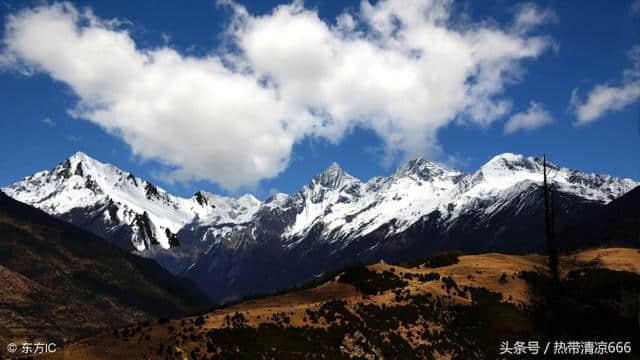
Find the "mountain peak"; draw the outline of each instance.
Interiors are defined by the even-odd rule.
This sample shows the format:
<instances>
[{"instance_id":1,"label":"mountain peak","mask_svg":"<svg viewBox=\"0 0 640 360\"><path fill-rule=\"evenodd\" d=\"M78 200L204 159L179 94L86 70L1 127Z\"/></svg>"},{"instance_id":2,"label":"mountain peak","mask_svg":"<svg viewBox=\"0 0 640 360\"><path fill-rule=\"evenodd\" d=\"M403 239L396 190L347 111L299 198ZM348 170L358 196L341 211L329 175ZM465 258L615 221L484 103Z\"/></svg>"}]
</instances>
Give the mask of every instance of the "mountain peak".
<instances>
[{"instance_id":1,"label":"mountain peak","mask_svg":"<svg viewBox=\"0 0 640 360\"><path fill-rule=\"evenodd\" d=\"M313 178L312 183L335 189L342 185L345 181L350 180L358 181L356 178L347 173L334 161L330 166L318 174Z\"/></svg>"},{"instance_id":2,"label":"mountain peak","mask_svg":"<svg viewBox=\"0 0 640 360\"><path fill-rule=\"evenodd\" d=\"M98 165L105 165L91 157L84 152L78 151L65 160L54 168L53 172L67 177L71 175L78 175L84 177L85 173L88 168L94 168Z\"/></svg>"},{"instance_id":3,"label":"mountain peak","mask_svg":"<svg viewBox=\"0 0 640 360\"><path fill-rule=\"evenodd\" d=\"M327 172L330 172L343 171L341 167L338 163L334 161L334 162L331 163L328 168L323 171Z\"/></svg>"},{"instance_id":4,"label":"mountain peak","mask_svg":"<svg viewBox=\"0 0 640 360\"><path fill-rule=\"evenodd\" d=\"M526 157L520 154L508 153L504 153L495 156L482 166L481 169L484 173L497 171L502 172L524 171L531 172L541 173L543 162L541 157ZM547 165L551 168L557 168L557 166L547 161Z\"/></svg>"},{"instance_id":5,"label":"mountain peak","mask_svg":"<svg viewBox=\"0 0 640 360\"><path fill-rule=\"evenodd\" d=\"M498 154L489 160L486 164L526 164L524 163L535 164L541 166L543 165L543 156L531 156L527 157L521 154L516 154L507 152L507 153ZM548 167L554 168L558 168L558 166L552 162L547 158L546 161Z\"/></svg>"},{"instance_id":6,"label":"mountain peak","mask_svg":"<svg viewBox=\"0 0 640 360\"><path fill-rule=\"evenodd\" d=\"M71 160L84 160L88 159L95 160L85 153L81 151L77 151L77 152L68 158Z\"/></svg>"},{"instance_id":7,"label":"mountain peak","mask_svg":"<svg viewBox=\"0 0 640 360\"><path fill-rule=\"evenodd\" d=\"M97 164L104 165L101 162L93 158L85 153L81 151L78 151L67 159L66 161L68 161L71 165L75 165L80 163L84 163L85 165L89 165L89 164L93 165Z\"/></svg>"},{"instance_id":8,"label":"mountain peak","mask_svg":"<svg viewBox=\"0 0 640 360\"><path fill-rule=\"evenodd\" d=\"M399 177L403 177L411 175L416 175L422 178L426 179L434 177L440 176L449 172L456 173L458 171L449 170L438 164L434 162L428 160L422 157L417 157L398 168L398 169L393 176Z\"/></svg>"},{"instance_id":9,"label":"mountain peak","mask_svg":"<svg viewBox=\"0 0 640 360\"><path fill-rule=\"evenodd\" d=\"M259 201L253 194L246 193L238 198L238 201L242 202L255 203L260 203L260 199Z\"/></svg>"},{"instance_id":10,"label":"mountain peak","mask_svg":"<svg viewBox=\"0 0 640 360\"><path fill-rule=\"evenodd\" d=\"M494 157L473 174L472 183L476 185L476 191L487 193L505 189L523 182L531 182L540 185L543 181L543 157L526 157L518 154L506 153ZM547 178L549 183L560 191L576 194L587 199L606 203L630 190L636 183L629 179L615 178L607 175L591 174L559 166L547 160Z\"/></svg>"},{"instance_id":11,"label":"mountain peak","mask_svg":"<svg viewBox=\"0 0 640 360\"><path fill-rule=\"evenodd\" d=\"M504 153L496 155L489 160L488 163L500 161L513 162L521 161L524 157L524 155L507 152Z\"/></svg>"}]
</instances>

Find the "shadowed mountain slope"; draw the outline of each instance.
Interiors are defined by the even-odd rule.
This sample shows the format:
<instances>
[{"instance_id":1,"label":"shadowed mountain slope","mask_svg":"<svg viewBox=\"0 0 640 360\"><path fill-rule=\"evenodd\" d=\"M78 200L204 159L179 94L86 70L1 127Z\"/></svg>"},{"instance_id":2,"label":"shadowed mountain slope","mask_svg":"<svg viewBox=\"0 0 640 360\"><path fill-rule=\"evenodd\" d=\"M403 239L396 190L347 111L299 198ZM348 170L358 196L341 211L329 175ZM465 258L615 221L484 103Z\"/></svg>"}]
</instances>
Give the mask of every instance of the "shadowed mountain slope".
<instances>
[{"instance_id":1,"label":"shadowed mountain slope","mask_svg":"<svg viewBox=\"0 0 640 360\"><path fill-rule=\"evenodd\" d=\"M11 198L0 192L0 282L2 286L0 293L0 343L18 342L36 338L59 344L74 338L86 336L107 328L127 325L164 316L179 316L201 310L209 304L209 299L188 280L175 277L151 260L136 256L108 243L92 234Z\"/></svg>"}]
</instances>

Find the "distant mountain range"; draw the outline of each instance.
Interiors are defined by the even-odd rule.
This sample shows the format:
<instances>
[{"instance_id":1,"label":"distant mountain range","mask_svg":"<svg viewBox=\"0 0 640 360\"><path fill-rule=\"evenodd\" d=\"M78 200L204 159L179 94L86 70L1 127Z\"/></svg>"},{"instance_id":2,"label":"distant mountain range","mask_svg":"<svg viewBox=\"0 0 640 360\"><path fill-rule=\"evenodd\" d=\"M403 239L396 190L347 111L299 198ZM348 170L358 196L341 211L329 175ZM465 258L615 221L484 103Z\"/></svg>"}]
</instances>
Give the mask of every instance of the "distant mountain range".
<instances>
[{"instance_id":1,"label":"distant mountain range","mask_svg":"<svg viewBox=\"0 0 640 360\"><path fill-rule=\"evenodd\" d=\"M132 254L108 243L91 233L13 199L0 192L0 284L0 342L4 344L45 339L58 344L89 335L114 327L129 326L163 317L182 316L209 308L211 300L189 280L174 276L153 261ZM8 356L3 345L0 356Z\"/></svg>"},{"instance_id":2,"label":"distant mountain range","mask_svg":"<svg viewBox=\"0 0 640 360\"><path fill-rule=\"evenodd\" d=\"M108 164L104 164L82 153L77 153L51 170L39 172L3 189L8 195L88 230L123 248L154 259L171 271L195 280L209 295L219 302L257 293L268 292L292 286L330 269L358 262L407 259L425 251L452 248L469 252L504 251L542 251L544 242L542 200L542 158L507 153L496 156L475 172L470 174L448 169L420 158L408 162L391 175L362 182L334 164L316 176L296 194L276 194L262 203L250 194L235 199L199 191L189 199L174 196L149 182ZM550 178L554 188L558 233L566 235L566 242L560 237L561 246L568 248L580 247L582 243L603 241L632 242L633 233L612 238L576 240L572 235L585 218L606 212L607 204L638 186L634 180L581 172L549 163Z\"/></svg>"}]
</instances>

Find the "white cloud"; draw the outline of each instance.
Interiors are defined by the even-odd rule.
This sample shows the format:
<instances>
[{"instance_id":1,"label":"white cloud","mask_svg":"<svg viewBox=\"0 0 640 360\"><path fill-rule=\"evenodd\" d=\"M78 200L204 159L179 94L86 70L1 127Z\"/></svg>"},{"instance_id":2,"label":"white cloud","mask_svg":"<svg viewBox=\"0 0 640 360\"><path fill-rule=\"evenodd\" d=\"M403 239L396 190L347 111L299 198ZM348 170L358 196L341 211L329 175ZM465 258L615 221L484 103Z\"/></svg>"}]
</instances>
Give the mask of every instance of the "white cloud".
<instances>
[{"instance_id":1,"label":"white cloud","mask_svg":"<svg viewBox=\"0 0 640 360\"><path fill-rule=\"evenodd\" d=\"M622 83L618 86L606 84L598 84L589 92L585 101L580 100L577 88L572 91L570 103L570 107L574 110L577 117L576 125L583 125L594 121L601 117L608 112L614 111L618 111L640 99L640 45L635 45L630 52L630 57L634 66L624 71Z\"/></svg>"},{"instance_id":2,"label":"white cloud","mask_svg":"<svg viewBox=\"0 0 640 360\"><path fill-rule=\"evenodd\" d=\"M88 10L79 11L69 3L38 6L9 16L6 23L3 58L30 70L49 74L52 78L68 85L80 99L70 114L98 124L130 145L133 152L142 158L156 160L173 169L168 176L179 181L208 179L228 189L256 185L260 180L277 176L288 164L293 144L307 137L319 137L337 143L356 126L372 130L382 139L387 157L441 154L437 139L438 130L455 120L486 126L508 113L511 101L503 96L504 88L522 77L521 60L537 57L551 45L549 38L529 35L528 30L548 17L531 6L524 7L513 21L518 31L484 23L456 25L450 0L389 0L371 4L365 0L357 12L340 14L334 24L319 18L315 10L306 10L300 2L279 6L264 16L253 16L242 6L229 1L222 2L233 9L233 18L224 35L225 48L205 57L182 54L167 46L142 50L117 21L100 19Z\"/></svg>"},{"instance_id":3,"label":"white cloud","mask_svg":"<svg viewBox=\"0 0 640 360\"><path fill-rule=\"evenodd\" d=\"M515 24L514 29L521 32L526 32L542 24L552 22L556 22L558 19L556 14L552 10L548 8L541 10L535 5L531 3L524 3L519 6L519 10L515 20Z\"/></svg>"},{"instance_id":4,"label":"white cloud","mask_svg":"<svg viewBox=\"0 0 640 360\"><path fill-rule=\"evenodd\" d=\"M55 126L55 122L51 119L48 117L46 117L42 119L41 122L51 127L53 127Z\"/></svg>"},{"instance_id":5,"label":"white cloud","mask_svg":"<svg viewBox=\"0 0 640 360\"><path fill-rule=\"evenodd\" d=\"M531 131L551 123L553 121L551 115L542 104L531 101L529 107L526 111L512 115L506 123L504 129L504 134L511 134L520 130Z\"/></svg>"}]
</instances>

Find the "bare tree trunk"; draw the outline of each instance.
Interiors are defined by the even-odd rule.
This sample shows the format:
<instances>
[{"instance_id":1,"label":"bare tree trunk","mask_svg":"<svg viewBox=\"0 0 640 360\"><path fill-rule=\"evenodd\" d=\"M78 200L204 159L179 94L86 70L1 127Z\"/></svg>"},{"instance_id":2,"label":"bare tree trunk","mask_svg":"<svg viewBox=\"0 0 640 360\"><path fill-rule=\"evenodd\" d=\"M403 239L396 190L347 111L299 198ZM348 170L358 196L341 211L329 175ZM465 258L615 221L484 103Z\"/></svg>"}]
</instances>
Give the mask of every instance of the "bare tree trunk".
<instances>
[{"instance_id":1,"label":"bare tree trunk","mask_svg":"<svg viewBox=\"0 0 640 360\"><path fill-rule=\"evenodd\" d=\"M555 229L553 209L553 193L547 181L547 177L546 154L543 158L544 186L545 223L545 228L549 266L553 280L557 283L559 281L558 264L558 257L555 233Z\"/></svg>"}]
</instances>

